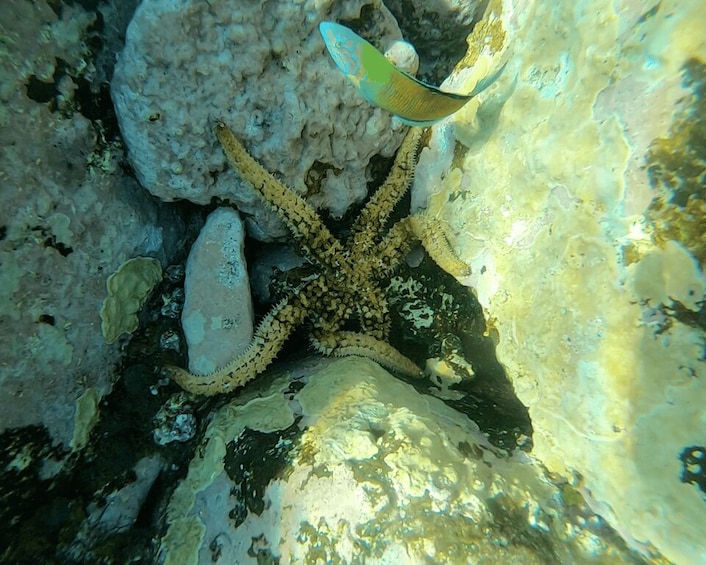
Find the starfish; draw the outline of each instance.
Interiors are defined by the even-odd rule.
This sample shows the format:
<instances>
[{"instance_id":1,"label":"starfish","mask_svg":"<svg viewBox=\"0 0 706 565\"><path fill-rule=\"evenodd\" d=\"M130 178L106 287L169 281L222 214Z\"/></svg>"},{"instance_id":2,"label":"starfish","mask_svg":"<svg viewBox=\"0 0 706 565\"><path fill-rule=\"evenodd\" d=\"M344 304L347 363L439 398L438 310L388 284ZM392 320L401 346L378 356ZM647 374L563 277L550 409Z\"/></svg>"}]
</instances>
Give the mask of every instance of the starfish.
<instances>
[{"instance_id":1,"label":"starfish","mask_svg":"<svg viewBox=\"0 0 706 565\"><path fill-rule=\"evenodd\" d=\"M208 375L197 375L178 367L166 367L170 377L183 388L192 393L211 396L232 391L257 377L272 363L295 328L307 322L309 329L309 339L315 350L326 356L364 355L402 375L421 377L423 372L409 359L389 344L390 322L384 291L380 284L398 265L416 241L420 241L430 256L441 268L458 277L468 274L468 267L455 257L438 220L426 214L412 214L400 220L385 232L388 219L395 206L406 192L413 176L422 128L410 128L397 153L391 171L382 185L370 199L354 222L346 241L335 238L309 203L269 173L251 156L229 128L223 122L217 122L216 133L229 162L253 187L286 224L306 257L315 267L315 273L301 282L287 297L272 308L259 325L248 349L225 366ZM360 331L348 330L355 323Z\"/></svg>"}]
</instances>

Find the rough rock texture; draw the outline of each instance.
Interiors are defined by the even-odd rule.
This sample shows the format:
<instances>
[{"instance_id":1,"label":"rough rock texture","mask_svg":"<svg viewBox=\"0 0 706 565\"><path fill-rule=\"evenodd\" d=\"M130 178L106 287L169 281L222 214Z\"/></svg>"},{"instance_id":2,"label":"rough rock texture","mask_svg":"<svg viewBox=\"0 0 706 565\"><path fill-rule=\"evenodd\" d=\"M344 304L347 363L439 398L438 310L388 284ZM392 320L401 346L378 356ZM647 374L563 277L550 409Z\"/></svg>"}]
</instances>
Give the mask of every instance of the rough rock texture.
<instances>
[{"instance_id":1,"label":"rough rock texture","mask_svg":"<svg viewBox=\"0 0 706 565\"><path fill-rule=\"evenodd\" d=\"M186 264L185 299L182 315L182 324L188 345L189 369L194 373L207 374L225 365L232 359L243 352L251 342L253 333L253 308L246 262L244 255L244 226L237 211L229 208L219 208L210 214L191 250Z\"/></svg>"},{"instance_id":2,"label":"rough rock texture","mask_svg":"<svg viewBox=\"0 0 706 565\"><path fill-rule=\"evenodd\" d=\"M168 531L160 543L163 563L373 563L401 565L419 563L493 565L500 563L544 564L549 563L641 563L640 559L614 544L615 538L572 489L560 490L522 453L509 456L493 449L474 423L435 398L420 394L367 359L351 357L335 361L325 360L294 367L254 394L252 388L217 411L206 433L205 440L173 496L167 512ZM305 385L292 386L289 379L305 375Z\"/></svg>"},{"instance_id":3,"label":"rough rock texture","mask_svg":"<svg viewBox=\"0 0 706 565\"><path fill-rule=\"evenodd\" d=\"M400 36L394 20L379 2L325 2L311 0L259 2L146 0L140 5L128 30L126 47L119 59L111 87L117 112L133 166L143 186L164 200L185 199L204 204L216 197L229 199L243 212L256 215L257 226L248 225L255 237L263 238L286 233L274 216L264 211L253 190L242 183L235 172L225 165L225 157L213 133L215 120L224 120L268 170L277 173L298 192L305 193L316 207L328 208L335 216L341 216L352 202L361 200L366 195L369 163L373 155L391 156L404 133L399 123L392 124L391 116L365 102L331 62L317 28L321 20L354 20L360 16L361 8L366 4L366 23L375 42L383 49Z\"/></svg>"},{"instance_id":4,"label":"rough rock texture","mask_svg":"<svg viewBox=\"0 0 706 565\"><path fill-rule=\"evenodd\" d=\"M2 205L0 212L0 404L0 430L29 425L46 425L53 441L68 447L75 437L85 437L87 432L76 428L80 423L96 421L83 410L90 405L96 410L99 399L111 388L112 368L119 355L119 347L106 345L100 331L99 308L106 293L105 278L127 259L136 255L151 255L165 260L164 244L173 241L180 222L170 217L166 230L156 207L131 178L124 177L117 164L123 155L118 145L102 138L101 124L85 118L91 109L78 94L85 95L91 71L86 37L95 14L83 12L78 3L64 9L60 20L46 2L7 1L0 12L0 27L3 47L0 56L0 186ZM79 398L94 400L83 402L79 415Z\"/></svg>"},{"instance_id":5,"label":"rough rock texture","mask_svg":"<svg viewBox=\"0 0 706 565\"><path fill-rule=\"evenodd\" d=\"M702 3L662 2L643 14L640 2L618 1L490 3L492 16L476 30L488 38L482 59L502 47L511 58L499 83L435 130L417 169L415 199L443 218L454 234L455 249L474 271L468 282L475 290L498 337L497 355L512 379L519 399L529 407L534 433L534 454L551 470L573 478L598 511L634 545L647 553L655 549L677 564L706 563L704 482L691 474L689 454L700 453L706 439L706 364L704 360L704 275L696 257L703 256L703 169L706 132L702 100L706 87L706 6Z\"/></svg>"}]
</instances>

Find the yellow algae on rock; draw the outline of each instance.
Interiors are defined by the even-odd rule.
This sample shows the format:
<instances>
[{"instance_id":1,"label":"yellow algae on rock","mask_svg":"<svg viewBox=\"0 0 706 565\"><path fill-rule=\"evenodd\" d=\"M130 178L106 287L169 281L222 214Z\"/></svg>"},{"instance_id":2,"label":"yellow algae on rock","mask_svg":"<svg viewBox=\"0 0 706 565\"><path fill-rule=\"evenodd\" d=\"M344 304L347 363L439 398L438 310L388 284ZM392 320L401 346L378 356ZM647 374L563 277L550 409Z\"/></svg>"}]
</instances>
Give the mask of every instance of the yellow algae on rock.
<instances>
[{"instance_id":1,"label":"yellow algae on rock","mask_svg":"<svg viewBox=\"0 0 706 565\"><path fill-rule=\"evenodd\" d=\"M567 477L581 477L580 488L594 506L632 545L648 553L656 550L675 563L706 563L706 504L698 485L682 482L684 450L706 443L706 374L704 329L674 306L690 311L703 310L705 281L687 236L674 243L664 234L653 242L648 206L655 195L644 166L653 139L668 137L678 102L691 100L682 83L682 71L688 61L706 56L706 5L701 2L664 1L642 14L640 2L582 1L504 3L502 17L507 33L503 48L510 61L500 80L477 100L434 129L416 172L415 192L426 195L428 211L446 222L457 255L473 268L466 282L473 288L498 334L497 357L504 365L520 400L529 407L534 431L534 455L550 469ZM441 161L458 171L439 170Z\"/></svg>"},{"instance_id":2,"label":"yellow algae on rock","mask_svg":"<svg viewBox=\"0 0 706 565\"><path fill-rule=\"evenodd\" d=\"M99 418L99 411L100 393L93 387L89 387L84 392L75 402L74 427L74 431L70 446L73 451L81 449L87 444L91 432Z\"/></svg>"},{"instance_id":3,"label":"yellow algae on rock","mask_svg":"<svg viewBox=\"0 0 706 565\"><path fill-rule=\"evenodd\" d=\"M102 322L101 327L103 335L107 343L113 343L124 333L132 333L138 326L137 314L154 287L162 279L162 270L159 261L153 258L145 257L136 257L127 261L120 266L117 271L108 277L106 284L108 294L103 303L100 313Z\"/></svg>"}]
</instances>

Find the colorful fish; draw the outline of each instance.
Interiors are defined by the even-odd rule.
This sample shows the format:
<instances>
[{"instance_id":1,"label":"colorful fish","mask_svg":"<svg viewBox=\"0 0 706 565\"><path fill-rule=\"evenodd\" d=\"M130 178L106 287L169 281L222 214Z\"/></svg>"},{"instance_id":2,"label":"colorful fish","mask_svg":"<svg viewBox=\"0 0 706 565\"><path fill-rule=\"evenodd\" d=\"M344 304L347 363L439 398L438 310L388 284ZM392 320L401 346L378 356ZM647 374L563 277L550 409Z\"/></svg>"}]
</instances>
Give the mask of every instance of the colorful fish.
<instances>
[{"instance_id":1,"label":"colorful fish","mask_svg":"<svg viewBox=\"0 0 706 565\"><path fill-rule=\"evenodd\" d=\"M356 87L365 100L390 112L399 117L404 123L414 126L424 126L431 125L457 111L471 99L493 83L504 69L504 65L495 73L479 82L470 94L464 95L444 92L413 77L397 68L371 44L348 28L332 22L321 22L319 28L329 53L337 66Z\"/></svg>"}]
</instances>

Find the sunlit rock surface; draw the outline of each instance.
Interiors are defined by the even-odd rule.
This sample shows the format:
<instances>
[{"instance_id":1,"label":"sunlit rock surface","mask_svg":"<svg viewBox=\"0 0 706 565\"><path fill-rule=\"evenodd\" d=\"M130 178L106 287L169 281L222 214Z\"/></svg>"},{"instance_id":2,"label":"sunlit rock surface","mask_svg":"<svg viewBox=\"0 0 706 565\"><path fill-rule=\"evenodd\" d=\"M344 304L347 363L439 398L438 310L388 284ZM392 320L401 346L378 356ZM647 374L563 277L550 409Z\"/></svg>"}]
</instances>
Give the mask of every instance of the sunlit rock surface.
<instances>
[{"instance_id":1,"label":"sunlit rock surface","mask_svg":"<svg viewBox=\"0 0 706 565\"><path fill-rule=\"evenodd\" d=\"M660 2L647 7L635 1L492 3L486 24L476 30L484 45L477 63L484 66L508 59L506 70L496 86L435 129L417 170L414 202L446 221L456 250L474 271L466 282L474 288L497 337L497 352L522 402L529 407L534 431L534 455L551 470L571 478L592 504L632 545L648 554L655 549L677 564L706 563L706 497L703 465L693 464L695 455L706 453L706 365L704 361L704 198L704 103L706 52L706 6L701 2ZM468 92L477 77L463 70L448 83ZM474 64L478 51L470 50L467 63Z\"/></svg>"},{"instance_id":2,"label":"sunlit rock surface","mask_svg":"<svg viewBox=\"0 0 706 565\"><path fill-rule=\"evenodd\" d=\"M587 507L573 489L561 489L547 480L542 471L521 452L509 456L492 447L473 422L438 399L420 394L367 359L351 357L339 360L321 360L290 368L257 393L254 386L216 412L185 478L176 489L167 511L168 529L160 544L163 563L308 563L451 564L640 563Z\"/></svg>"}]
</instances>

